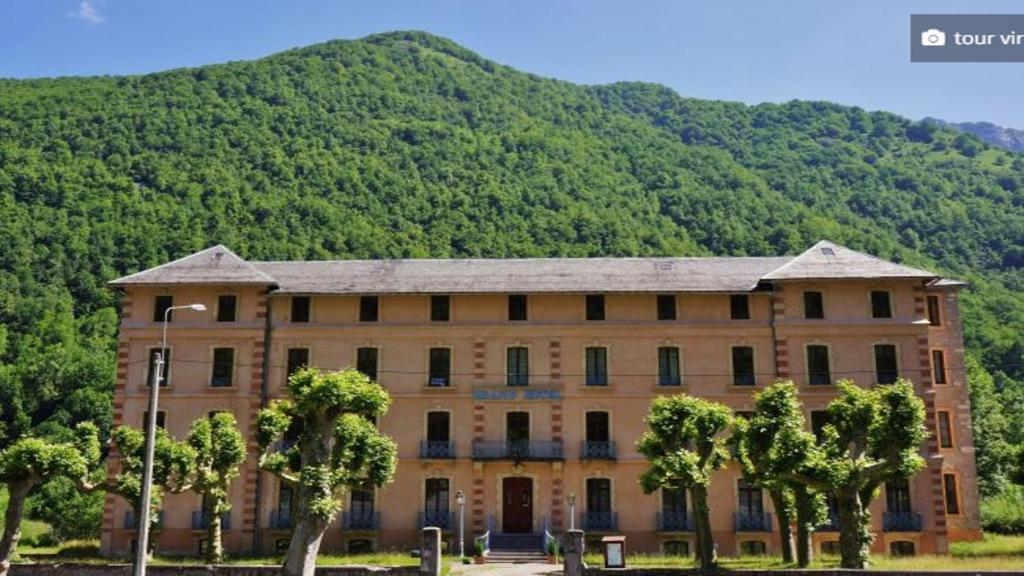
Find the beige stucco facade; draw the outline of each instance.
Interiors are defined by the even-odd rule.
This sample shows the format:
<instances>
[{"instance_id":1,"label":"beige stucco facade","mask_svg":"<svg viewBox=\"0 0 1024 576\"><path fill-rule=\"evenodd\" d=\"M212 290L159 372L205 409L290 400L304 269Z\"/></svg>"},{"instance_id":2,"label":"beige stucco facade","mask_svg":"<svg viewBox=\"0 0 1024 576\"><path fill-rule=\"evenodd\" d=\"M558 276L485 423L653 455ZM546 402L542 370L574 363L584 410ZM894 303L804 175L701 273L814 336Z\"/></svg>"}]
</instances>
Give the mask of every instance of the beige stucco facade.
<instances>
[{"instance_id":1,"label":"beige stucco facade","mask_svg":"<svg viewBox=\"0 0 1024 576\"><path fill-rule=\"evenodd\" d=\"M581 526L588 511L588 479L609 479L612 532L626 534L630 549L650 551L692 540L689 531L659 531L656 519L663 506L661 494L644 495L636 481L646 462L635 449L649 403L657 395L684 392L724 403L737 411L753 410L753 394L780 377L797 382L809 417L835 396L835 386L808 384L806 345L827 345L832 381L846 377L866 386L876 382L875 344L894 344L900 374L911 379L927 405L931 437L922 449L929 466L909 482L911 514L920 515L920 529L898 532L884 529L885 491L872 505L877 550L888 550L891 541L913 542L917 553L944 553L950 541L979 537L978 499L956 288L927 287L919 280L775 282L771 290L749 292L750 319L730 319L730 293L675 293L676 320L657 320L656 294L605 294L605 321L585 320L585 294L527 294L528 321L508 321L508 294L451 294L449 321L430 321L430 294L380 294L377 322L359 322L359 295L312 295L309 322L291 321L291 297L254 286L133 286L124 288L115 407L115 422L141 427L146 401L149 350L159 347L160 324L152 320L156 296L172 294L174 304L204 303L207 312L177 311L170 329L171 371L160 404L170 434L182 438L193 420L220 409L234 413L249 441L250 456L232 490L231 528L224 537L228 551L270 553L289 533L272 527L272 517L282 515L277 479L256 471L257 449L252 425L261 404L282 394L290 348L308 348L310 364L327 370L356 366L358 348L377 348L378 380L395 401L378 426L397 441L400 461L394 482L375 493L372 507L380 521L366 530L343 529L337 520L324 540L325 550L343 550L350 545L405 549L416 547L418 515L424 510L427 478L448 479L445 505L455 516L445 538L457 543L457 491L465 492L466 545L488 528L501 532L509 504L502 493L506 477L530 478L529 503L517 494L518 515L528 506L531 532ZM743 541L762 541L769 552L778 551L778 527L772 517L771 531L737 531L734 520L738 499L738 471L733 466L716 474L711 489L712 526L720 554L737 554ZM194 552L203 536L190 522L201 503L195 494L167 496L157 546L164 551ZM528 412L529 441L546 444L541 457L518 461L474 455L474 443L506 441L509 412ZM127 504L109 496L104 512L103 551L114 554L128 551L135 531L126 523ZM615 458L581 458L588 412L606 412ZM421 458L421 443L428 438L427 413L448 412L455 457ZM528 348L529 386L506 387L509 347ZM753 347L755 386L733 384L732 347ZM234 348L232 386L210 386L214 348ZM431 348L450 348L450 386L428 386ZM585 381L587 347L606 349L607 386L588 386ZM681 386L659 386L660 347L678 348ZM892 319L872 319L870 293L881 290L891 294ZM804 319L804 291L822 292L825 319ZM239 308L234 322L216 322L219 295L235 294ZM936 431L939 412L950 414L952 446L941 447ZM931 360L936 349L945 354L946 384L936 383ZM931 295L939 305L940 325L928 322L927 299ZM950 508L946 476L954 477L957 505ZM814 535L818 547L839 537L832 531ZM575 515L571 520L567 497L576 495ZM766 493L762 510L773 513ZM561 455L547 451L560 443Z\"/></svg>"}]
</instances>

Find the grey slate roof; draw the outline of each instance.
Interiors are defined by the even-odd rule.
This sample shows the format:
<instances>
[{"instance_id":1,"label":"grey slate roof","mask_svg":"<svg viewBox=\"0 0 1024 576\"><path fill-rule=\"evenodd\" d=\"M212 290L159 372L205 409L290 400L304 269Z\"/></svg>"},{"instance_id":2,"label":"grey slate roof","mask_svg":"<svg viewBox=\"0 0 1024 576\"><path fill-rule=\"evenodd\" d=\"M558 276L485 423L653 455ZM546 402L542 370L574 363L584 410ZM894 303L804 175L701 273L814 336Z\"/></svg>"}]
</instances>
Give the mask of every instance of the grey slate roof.
<instances>
[{"instance_id":1,"label":"grey slate roof","mask_svg":"<svg viewBox=\"0 0 1024 576\"><path fill-rule=\"evenodd\" d=\"M887 261L876 257L861 253L827 241L820 241L811 248L792 259L784 265L764 276L762 280L873 279L896 278L913 278L930 279L937 278L936 274Z\"/></svg>"},{"instance_id":2,"label":"grey slate roof","mask_svg":"<svg viewBox=\"0 0 1024 576\"><path fill-rule=\"evenodd\" d=\"M262 285L274 285L274 280L247 262L223 245L217 245L168 263L109 282L112 286L135 285L172 285L205 284Z\"/></svg>"},{"instance_id":3,"label":"grey slate roof","mask_svg":"<svg viewBox=\"0 0 1024 576\"><path fill-rule=\"evenodd\" d=\"M245 261L223 246L219 245L173 262L112 281L110 285L242 284L268 286L280 293L307 294L424 293L578 293L590 292L623 293L692 292L742 292L754 290L761 281L901 278L940 281L936 274L886 261L828 242L820 242L799 256L769 257L600 258L351 260L325 261Z\"/></svg>"}]
</instances>

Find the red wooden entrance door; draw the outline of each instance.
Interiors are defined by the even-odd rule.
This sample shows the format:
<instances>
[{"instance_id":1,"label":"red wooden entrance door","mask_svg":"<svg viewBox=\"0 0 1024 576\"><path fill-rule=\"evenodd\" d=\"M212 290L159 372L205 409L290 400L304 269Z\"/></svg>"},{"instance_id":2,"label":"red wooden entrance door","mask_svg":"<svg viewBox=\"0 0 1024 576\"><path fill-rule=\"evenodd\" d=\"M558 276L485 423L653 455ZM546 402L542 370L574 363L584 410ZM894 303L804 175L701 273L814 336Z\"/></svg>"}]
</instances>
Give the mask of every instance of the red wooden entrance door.
<instances>
[{"instance_id":1,"label":"red wooden entrance door","mask_svg":"<svg viewBox=\"0 0 1024 576\"><path fill-rule=\"evenodd\" d=\"M530 478L511 477L503 479L503 533L528 533L532 531L533 504L532 499L532 482Z\"/></svg>"}]
</instances>

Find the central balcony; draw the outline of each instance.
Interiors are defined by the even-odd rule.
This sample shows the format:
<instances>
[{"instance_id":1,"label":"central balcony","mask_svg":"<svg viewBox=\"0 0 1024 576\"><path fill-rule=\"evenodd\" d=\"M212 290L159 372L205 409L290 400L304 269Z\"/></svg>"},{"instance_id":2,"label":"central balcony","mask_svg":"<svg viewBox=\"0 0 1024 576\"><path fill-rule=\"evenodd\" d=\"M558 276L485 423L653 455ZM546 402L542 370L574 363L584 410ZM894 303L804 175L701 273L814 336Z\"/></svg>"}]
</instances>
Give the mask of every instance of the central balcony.
<instances>
[{"instance_id":1,"label":"central balcony","mask_svg":"<svg viewBox=\"0 0 1024 576\"><path fill-rule=\"evenodd\" d=\"M887 512L883 514L883 531L888 532L918 532L922 531L922 517L920 513L906 512Z\"/></svg>"},{"instance_id":2,"label":"central balcony","mask_svg":"<svg viewBox=\"0 0 1024 576\"><path fill-rule=\"evenodd\" d=\"M473 459L480 460L502 460L525 461L530 460L541 461L564 460L562 441L475 441L473 445Z\"/></svg>"}]
</instances>

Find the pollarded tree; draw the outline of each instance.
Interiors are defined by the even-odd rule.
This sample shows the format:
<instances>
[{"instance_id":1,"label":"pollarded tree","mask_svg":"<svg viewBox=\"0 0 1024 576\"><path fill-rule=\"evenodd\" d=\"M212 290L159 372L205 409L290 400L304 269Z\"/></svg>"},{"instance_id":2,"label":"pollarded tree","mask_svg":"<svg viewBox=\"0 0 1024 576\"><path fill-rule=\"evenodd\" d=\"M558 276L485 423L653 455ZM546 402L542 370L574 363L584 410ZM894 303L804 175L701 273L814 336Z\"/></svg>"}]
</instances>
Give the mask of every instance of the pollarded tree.
<instances>
[{"instance_id":1,"label":"pollarded tree","mask_svg":"<svg viewBox=\"0 0 1024 576\"><path fill-rule=\"evenodd\" d=\"M6 576L10 565L10 557L17 545L20 535L20 526L26 499L33 488L51 478L62 476L78 481L84 481L100 459L100 451L97 428L90 423L83 423L76 428L74 443L58 443L39 438L21 438L0 453L0 479L8 489L9 499L5 515L4 532L0 542L0 576Z\"/></svg>"},{"instance_id":2,"label":"pollarded tree","mask_svg":"<svg viewBox=\"0 0 1024 576\"><path fill-rule=\"evenodd\" d=\"M194 475L191 481L191 490L203 496L202 518L206 525L207 534L205 556L206 561L211 564L222 563L224 556L221 516L232 509L228 499L228 492L231 482L239 475L239 466L246 458L245 441L232 414L224 412L218 412L208 418L201 418L193 423L186 442L195 453Z\"/></svg>"},{"instance_id":3,"label":"pollarded tree","mask_svg":"<svg viewBox=\"0 0 1024 576\"><path fill-rule=\"evenodd\" d=\"M795 386L788 382L777 382L756 395L755 413L748 421L738 419L731 442L736 456L748 478L769 490L779 519L780 531L784 543L792 539L789 523L795 519L797 526L796 542L797 562L802 567L809 565L811 558L813 529L827 518L824 497L815 487L819 484L803 481L810 467L820 461L814 436L808 431ZM792 561L792 550L787 561Z\"/></svg>"},{"instance_id":4,"label":"pollarded tree","mask_svg":"<svg viewBox=\"0 0 1024 576\"><path fill-rule=\"evenodd\" d=\"M185 443L174 440L163 428L156 428L153 467L153 478L150 507L153 512L150 516L151 529L158 521L158 511L164 492L179 493L190 489L195 465L195 451ZM124 498L132 508L137 522L141 515L141 491L145 451L145 435L142 430L126 426L120 426L112 432L112 442L117 451L119 470L113 478L87 487L93 489L102 489Z\"/></svg>"},{"instance_id":5,"label":"pollarded tree","mask_svg":"<svg viewBox=\"0 0 1024 576\"><path fill-rule=\"evenodd\" d=\"M290 376L287 388L290 398L276 401L260 412L257 423L261 450L260 466L294 489L296 514L293 519L292 537L284 564L285 572L292 576L313 576L319 547L324 533L340 509L344 494L350 489L384 485L392 479L397 462L395 442L377 430L373 421L385 413L391 399L385 390L358 371L349 369L326 373L314 368L305 368ZM298 438L290 447L283 444L287 433Z\"/></svg>"},{"instance_id":6,"label":"pollarded tree","mask_svg":"<svg viewBox=\"0 0 1024 576\"><path fill-rule=\"evenodd\" d=\"M819 443L820 451L807 468L806 474L795 473L793 478L835 493L839 513L841 564L842 568L863 569L868 563L872 539L868 506L877 495L880 484L887 481L909 478L925 466L919 451L926 436L924 402L914 393L913 384L904 378L893 384L863 389L846 380L836 384L842 394L828 405L829 424L825 426Z\"/></svg>"},{"instance_id":7,"label":"pollarded tree","mask_svg":"<svg viewBox=\"0 0 1024 576\"><path fill-rule=\"evenodd\" d=\"M645 493L651 493L661 488L681 489L689 492L693 510L696 542L696 556L702 568L711 568L717 563L717 559L710 523L710 514L707 494L713 473L725 467L729 457L722 434L730 425L732 418L729 408L721 404L681 394L673 396L656 398L652 403L646 421L648 429L637 443L638 450L648 459L648 468L640 475L640 484Z\"/></svg>"}]
</instances>

